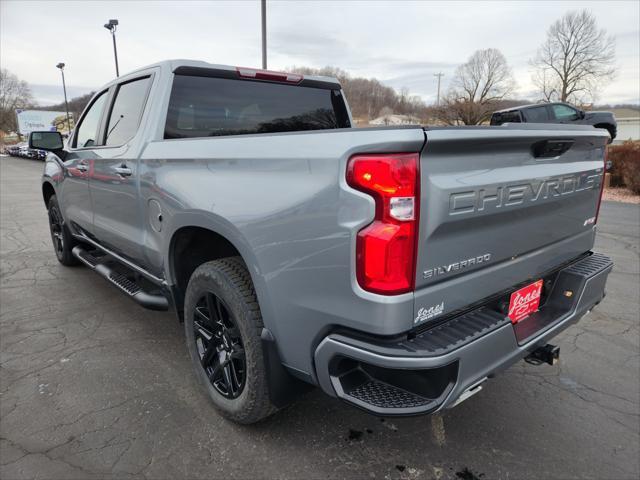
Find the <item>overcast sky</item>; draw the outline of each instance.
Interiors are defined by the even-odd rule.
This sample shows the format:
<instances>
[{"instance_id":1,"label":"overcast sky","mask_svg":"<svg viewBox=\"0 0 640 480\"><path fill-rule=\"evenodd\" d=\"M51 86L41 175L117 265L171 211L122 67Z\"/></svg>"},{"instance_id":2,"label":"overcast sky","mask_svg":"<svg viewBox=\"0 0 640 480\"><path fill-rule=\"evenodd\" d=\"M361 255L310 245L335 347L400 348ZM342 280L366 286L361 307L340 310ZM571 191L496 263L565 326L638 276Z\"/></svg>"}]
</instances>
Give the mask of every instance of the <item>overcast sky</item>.
<instances>
[{"instance_id":1,"label":"overcast sky","mask_svg":"<svg viewBox=\"0 0 640 480\"><path fill-rule=\"evenodd\" d=\"M375 77L398 89L405 87L429 101L435 100L436 80L433 74L442 70L444 90L458 64L462 63L477 49L493 47L503 51L514 72L520 97L535 99L528 62L544 38L549 25L569 10L587 8L596 15L600 26L616 37L618 78L602 90L599 101L603 103L640 103L640 5L639 1L508 1L504 2L358 1L268 1L268 43L269 69L284 69L293 65L320 67L328 65L337 66L357 76ZM66 63L65 74L71 97L96 89L116 76L110 34L102 25L110 18L120 19L117 35L120 69L122 73L167 58L186 58L225 64L260 67L260 1L113 1L49 2L2 0L0 4L0 64L30 83L37 101L42 104L61 102L60 73L54 66L61 61Z\"/></svg>"}]
</instances>

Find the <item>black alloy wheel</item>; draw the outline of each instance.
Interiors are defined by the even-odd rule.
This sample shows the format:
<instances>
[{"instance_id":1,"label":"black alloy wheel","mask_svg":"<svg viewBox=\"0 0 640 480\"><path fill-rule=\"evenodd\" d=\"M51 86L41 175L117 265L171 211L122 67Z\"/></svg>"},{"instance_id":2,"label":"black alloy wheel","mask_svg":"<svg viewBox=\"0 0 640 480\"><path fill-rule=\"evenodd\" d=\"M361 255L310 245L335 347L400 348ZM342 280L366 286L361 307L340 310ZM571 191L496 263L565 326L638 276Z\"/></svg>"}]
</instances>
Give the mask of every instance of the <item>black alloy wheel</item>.
<instances>
[{"instance_id":1,"label":"black alloy wheel","mask_svg":"<svg viewBox=\"0 0 640 480\"><path fill-rule=\"evenodd\" d=\"M56 255L60 258L64 255L65 242L64 241L64 224L61 215L56 204L48 209L50 231L53 244Z\"/></svg>"},{"instance_id":2,"label":"black alloy wheel","mask_svg":"<svg viewBox=\"0 0 640 480\"><path fill-rule=\"evenodd\" d=\"M73 256L72 250L77 244L67 226L62 215L61 210L57 201L56 195L52 195L48 200L47 205L50 231L52 242L56 256L59 262L66 266L71 266L78 265L79 261Z\"/></svg>"},{"instance_id":3,"label":"black alloy wheel","mask_svg":"<svg viewBox=\"0 0 640 480\"><path fill-rule=\"evenodd\" d=\"M219 297L210 292L206 292L197 302L194 310L193 327L195 344L201 365L214 389L225 398L230 399L236 398L242 393L246 379L246 357L241 335L231 311Z\"/></svg>"},{"instance_id":4,"label":"black alloy wheel","mask_svg":"<svg viewBox=\"0 0 640 480\"><path fill-rule=\"evenodd\" d=\"M251 277L244 261L239 257L226 257L204 263L198 266L190 276L184 299L184 323L186 344L198 379L204 386L208 397L220 414L229 419L242 424L256 423L278 410L271 400L269 378L263 347L264 324Z\"/></svg>"}]
</instances>

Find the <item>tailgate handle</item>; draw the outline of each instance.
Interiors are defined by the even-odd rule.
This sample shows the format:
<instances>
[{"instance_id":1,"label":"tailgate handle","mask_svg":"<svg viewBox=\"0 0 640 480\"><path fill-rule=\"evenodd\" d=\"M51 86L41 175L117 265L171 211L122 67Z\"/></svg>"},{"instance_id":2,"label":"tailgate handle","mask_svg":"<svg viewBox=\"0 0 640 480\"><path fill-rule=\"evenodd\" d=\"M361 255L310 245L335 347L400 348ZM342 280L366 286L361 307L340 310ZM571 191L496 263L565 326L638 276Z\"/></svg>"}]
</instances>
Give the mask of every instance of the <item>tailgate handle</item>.
<instances>
[{"instance_id":1,"label":"tailgate handle","mask_svg":"<svg viewBox=\"0 0 640 480\"><path fill-rule=\"evenodd\" d=\"M568 151L574 143L575 140L569 139L567 140L546 140L534 143L532 147L532 153L535 158L553 158L558 157Z\"/></svg>"}]
</instances>

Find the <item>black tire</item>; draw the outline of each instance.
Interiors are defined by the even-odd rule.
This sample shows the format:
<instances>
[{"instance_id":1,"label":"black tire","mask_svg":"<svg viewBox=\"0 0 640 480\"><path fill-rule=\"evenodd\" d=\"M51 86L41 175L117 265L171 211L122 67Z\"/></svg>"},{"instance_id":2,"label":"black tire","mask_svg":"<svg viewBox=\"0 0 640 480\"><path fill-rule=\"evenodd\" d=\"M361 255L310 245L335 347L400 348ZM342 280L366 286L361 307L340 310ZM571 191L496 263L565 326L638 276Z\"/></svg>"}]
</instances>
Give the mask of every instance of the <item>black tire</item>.
<instances>
[{"instance_id":1,"label":"black tire","mask_svg":"<svg viewBox=\"0 0 640 480\"><path fill-rule=\"evenodd\" d=\"M58 261L65 266L74 266L80 263L72 253L72 249L77 243L68 228L61 213L60 208L55 195L51 195L47 205L50 231L53 245Z\"/></svg>"},{"instance_id":2,"label":"black tire","mask_svg":"<svg viewBox=\"0 0 640 480\"><path fill-rule=\"evenodd\" d=\"M261 314L251 278L243 261L238 257L230 257L205 263L197 268L190 278L185 297L184 321L187 347L199 381L205 386L211 400L219 412L228 419L244 424L255 423L274 413L278 409L269 400L268 383L260 338L263 325ZM208 354L214 345L217 353ZM245 359L239 358L241 350Z\"/></svg>"}]
</instances>

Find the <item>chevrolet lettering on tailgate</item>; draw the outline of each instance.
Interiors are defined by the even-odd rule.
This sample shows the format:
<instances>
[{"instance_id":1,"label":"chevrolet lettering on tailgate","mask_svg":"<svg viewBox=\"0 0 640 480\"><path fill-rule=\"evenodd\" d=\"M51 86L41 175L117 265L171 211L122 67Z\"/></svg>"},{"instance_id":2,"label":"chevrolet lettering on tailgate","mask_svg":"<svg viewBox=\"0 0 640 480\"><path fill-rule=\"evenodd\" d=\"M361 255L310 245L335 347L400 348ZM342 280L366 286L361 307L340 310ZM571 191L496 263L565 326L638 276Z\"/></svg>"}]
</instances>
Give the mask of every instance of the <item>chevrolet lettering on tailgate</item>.
<instances>
[{"instance_id":1,"label":"chevrolet lettering on tailgate","mask_svg":"<svg viewBox=\"0 0 640 480\"><path fill-rule=\"evenodd\" d=\"M603 173L593 173L559 177L535 182L501 186L487 189L452 193L450 197L449 207L449 215L457 215L477 212L509 206L521 205L526 202L532 203L554 197L566 196L590 189L599 189Z\"/></svg>"}]
</instances>

